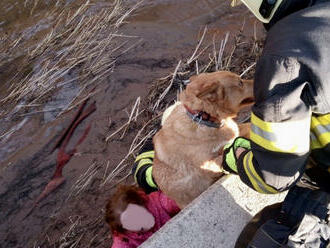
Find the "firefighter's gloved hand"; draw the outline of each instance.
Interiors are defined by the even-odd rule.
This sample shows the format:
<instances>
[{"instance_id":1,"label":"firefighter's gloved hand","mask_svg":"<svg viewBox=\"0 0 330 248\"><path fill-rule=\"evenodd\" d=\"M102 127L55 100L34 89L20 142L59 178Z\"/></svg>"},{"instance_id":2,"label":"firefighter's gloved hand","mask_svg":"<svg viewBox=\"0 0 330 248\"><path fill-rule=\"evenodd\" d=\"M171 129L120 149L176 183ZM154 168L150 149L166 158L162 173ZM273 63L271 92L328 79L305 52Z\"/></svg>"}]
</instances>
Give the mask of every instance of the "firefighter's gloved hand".
<instances>
[{"instance_id":1,"label":"firefighter's gloved hand","mask_svg":"<svg viewBox=\"0 0 330 248\"><path fill-rule=\"evenodd\" d=\"M148 151L146 151L141 153L136 157L132 170L132 175L133 175L136 182L137 182L137 174L143 170L144 170L152 166L154 157L154 151L152 150Z\"/></svg>"},{"instance_id":2,"label":"firefighter's gloved hand","mask_svg":"<svg viewBox=\"0 0 330 248\"><path fill-rule=\"evenodd\" d=\"M153 179L152 174L152 168L154 156L154 152L152 143L151 139L146 142L146 143L140 152L140 154L136 157L132 170L132 174L134 177L135 182L141 187L148 193L157 190L157 186Z\"/></svg>"},{"instance_id":3,"label":"firefighter's gloved hand","mask_svg":"<svg viewBox=\"0 0 330 248\"><path fill-rule=\"evenodd\" d=\"M250 140L247 139L242 137L238 137L230 144L228 144L224 146L223 156L223 160L222 165L224 170L229 172L230 173L237 173L237 155L236 153L239 148L250 150L251 148Z\"/></svg>"}]
</instances>

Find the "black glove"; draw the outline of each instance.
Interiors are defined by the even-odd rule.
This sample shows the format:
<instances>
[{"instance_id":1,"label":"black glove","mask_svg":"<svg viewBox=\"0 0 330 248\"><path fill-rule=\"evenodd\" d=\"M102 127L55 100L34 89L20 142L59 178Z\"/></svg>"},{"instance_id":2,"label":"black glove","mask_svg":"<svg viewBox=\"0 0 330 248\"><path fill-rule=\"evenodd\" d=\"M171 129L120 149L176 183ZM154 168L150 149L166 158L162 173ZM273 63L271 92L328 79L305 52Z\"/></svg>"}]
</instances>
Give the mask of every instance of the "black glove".
<instances>
[{"instance_id":1,"label":"black glove","mask_svg":"<svg viewBox=\"0 0 330 248\"><path fill-rule=\"evenodd\" d=\"M154 191L156 191L158 188L152 177L152 166L154 157L154 153L152 141L150 138L145 144L141 150L139 155L136 157L135 162L132 169L132 174L134 177L135 182L141 187L148 193Z\"/></svg>"}]
</instances>

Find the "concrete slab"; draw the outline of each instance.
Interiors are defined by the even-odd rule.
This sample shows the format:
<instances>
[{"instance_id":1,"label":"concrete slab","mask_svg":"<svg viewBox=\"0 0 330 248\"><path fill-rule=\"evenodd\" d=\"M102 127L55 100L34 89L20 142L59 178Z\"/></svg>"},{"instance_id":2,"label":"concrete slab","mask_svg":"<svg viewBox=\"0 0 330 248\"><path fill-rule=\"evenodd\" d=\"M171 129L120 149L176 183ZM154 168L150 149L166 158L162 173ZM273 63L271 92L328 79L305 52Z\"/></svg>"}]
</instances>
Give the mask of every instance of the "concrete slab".
<instances>
[{"instance_id":1,"label":"concrete slab","mask_svg":"<svg viewBox=\"0 0 330 248\"><path fill-rule=\"evenodd\" d=\"M171 220L149 239L139 247L146 248L176 248L180 247L199 248L209 247L224 248L233 248L236 240L244 226L251 218L255 214L264 207L271 204L282 201L287 193L272 195L266 195L260 194L251 189L241 182L238 176L229 175L222 178L214 184Z\"/></svg>"}]
</instances>

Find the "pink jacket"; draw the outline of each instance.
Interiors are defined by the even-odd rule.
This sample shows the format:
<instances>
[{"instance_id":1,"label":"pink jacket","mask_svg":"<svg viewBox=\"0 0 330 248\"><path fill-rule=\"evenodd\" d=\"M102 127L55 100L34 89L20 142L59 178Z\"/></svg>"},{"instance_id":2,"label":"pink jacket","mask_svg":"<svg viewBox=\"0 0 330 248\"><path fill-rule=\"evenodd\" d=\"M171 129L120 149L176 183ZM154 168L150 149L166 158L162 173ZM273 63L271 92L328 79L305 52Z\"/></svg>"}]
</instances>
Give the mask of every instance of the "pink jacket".
<instances>
[{"instance_id":1,"label":"pink jacket","mask_svg":"<svg viewBox=\"0 0 330 248\"><path fill-rule=\"evenodd\" d=\"M136 248L146 240L176 214L181 210L179 208L173 200L169 199L166 195L159 191L156 191L146 195L147 200L146 207L151 214L155 217L155 223L154 227L150 230L145 232L135 232L127 231L123 233L115 232L113 234L113 241L112 248Z\"/></svg>"}]
</instances>

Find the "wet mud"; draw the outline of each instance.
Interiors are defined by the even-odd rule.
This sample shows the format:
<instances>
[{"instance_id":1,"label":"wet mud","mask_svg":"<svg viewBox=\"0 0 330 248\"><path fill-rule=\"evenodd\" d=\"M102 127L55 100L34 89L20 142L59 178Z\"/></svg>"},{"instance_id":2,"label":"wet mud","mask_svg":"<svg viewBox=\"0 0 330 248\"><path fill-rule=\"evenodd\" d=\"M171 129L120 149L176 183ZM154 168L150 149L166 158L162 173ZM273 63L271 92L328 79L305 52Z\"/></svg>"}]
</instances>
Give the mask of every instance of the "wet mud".
<instances>
[{"instance_id":1,"label":"wet mud","mask_svg":"<svg viewBox=\"0 0 330 248\"><path fill-rule=\"evenodd\" d=\"M91 129L86 138L78 147L74 155L63 169L64 183L44 199L29 213L36 200L54 174L58 150L52 150L75 116L78 106L56 118L62 107L72 100L79 90L79 84L75 84L54 93L39 109L40 113L20 112L20 116L2 117L0 131L0 248L19 247L111 247L111 236L103 217L106 200L113 191L116 184L121 181L132 184L132 177L123 180L130 172L132 159L125 162L126 166L111 182L103 184L108 175L127 154L137 131L137 126L130 126L122 139L117 137L106 143L106 137L122 126L127 120L133 105L138 97L147 98L150 87L155 81L172 73L180 60L187 60L195 50L205 26L208 27L205 41L211 41L216 37L220 39L230 32L230 44L234 44L233 36L244 26L245 37L264 36L262 27L258 24L255 29L256 20L243 6L233 9L229 7L228 1L202 0L180 1L169 0L165 1L146 1L134 11L120 29L120 33L134 38L137 43L127 52L117 58L112 72L102 84L97 85L95 94L89 98L89 102L96 101L96 111L80 124L74 132L68 146L72 148L77 143L87 126L91 124ZM43 10L54 6L50 1L45 1L32 11L34 4L28 1L5 1L1 2L0 9L7 8L6 16L0 13L0 32L3 40L19 31L37 27L36 33L42 37L43 33L51 23L52 16L43 17ZM8 92L9 80L25 61L19 50L15 59L0 65L0 96L4 97ZM101 6L107 1L96 1L92 4ZM34 21L30 20L31 12L38 16ZM24 7L25 2L31 7ZM127 3L134 4L134 0Z\"/></svg>"}]
</instances>

